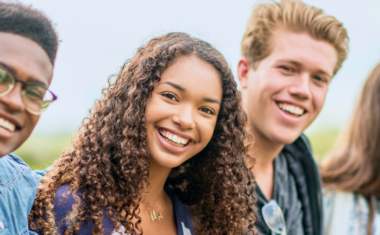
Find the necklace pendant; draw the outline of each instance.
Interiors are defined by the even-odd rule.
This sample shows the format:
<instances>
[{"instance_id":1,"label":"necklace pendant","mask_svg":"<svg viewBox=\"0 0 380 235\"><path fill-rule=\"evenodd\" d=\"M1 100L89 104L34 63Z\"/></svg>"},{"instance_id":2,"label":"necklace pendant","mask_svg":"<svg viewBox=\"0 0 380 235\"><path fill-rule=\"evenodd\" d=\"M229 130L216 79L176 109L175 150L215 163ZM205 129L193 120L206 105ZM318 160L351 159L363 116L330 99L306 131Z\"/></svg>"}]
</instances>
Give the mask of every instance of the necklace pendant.
<instances>
[{"instance_id":1,"label":"necklace pendant","mask_svg":"<svg viewBox=\"0 0 380 235\"><path fill-rule=\"evenodd\" d=\"M157 217L158 220L162 220L163 218L161 211Z\"/></svg>"},{"instance_id":2,"label":"necklace pendant","mask_svg":"<svg viewBox=\"0 0 380 235\"><path fill-rule=\"evenodd\" d=\"M155 213L155 211L154 209L151 213L150 211L150 215L153 222L154 221L158 219Z\"/></svg>"}]
</instances>

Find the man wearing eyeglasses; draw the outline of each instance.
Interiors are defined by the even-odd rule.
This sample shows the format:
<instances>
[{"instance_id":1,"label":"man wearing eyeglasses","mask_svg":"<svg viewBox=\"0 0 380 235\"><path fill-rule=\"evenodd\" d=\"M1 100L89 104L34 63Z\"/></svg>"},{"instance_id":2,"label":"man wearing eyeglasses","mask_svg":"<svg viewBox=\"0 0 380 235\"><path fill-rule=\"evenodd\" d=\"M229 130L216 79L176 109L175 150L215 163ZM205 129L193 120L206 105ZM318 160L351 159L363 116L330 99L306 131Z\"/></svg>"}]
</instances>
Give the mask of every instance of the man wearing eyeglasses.
<instances>
[{"instance_id":1,"label":"man wearing eyeglasses","mask_svg":"<svg viewBox=\"0 0 380 235\"><path fill-rule=\"evenodd\" d=\"M57 35L50 22L41 12L20 4L0 3L0 234L35 234L28 230L28 216L34 201L38 181L24 161L11 153L24 143L26 139L30 136L40 117L41 112L45 110L57 97L48 89L52 79L54 63L58 44Z\"/></svg>"},{"instance_id":2,"label":"man wearing eyeglasses","mask_svg":"<svg viewBox=\"0 0 380 235\"><path fill-rule=\"evenodd\" d=\"M346 57L348 50L348 39L346 30L340 22L333 17L325 14L321 10L298 1L288 0L256 5L248 21L247 28L241 44L242 58L238 65L238 75L241 87L245 110L248 116L248 130L254 137L254 154L256 158L256 164L251 170L255 177L258 214L257 230L259 234L322 235L322 221L321 184L317 166L313 160L308 140L302 133L315 119L322 109L330 82L341 66Z\"/></svg>"}]
</instances>

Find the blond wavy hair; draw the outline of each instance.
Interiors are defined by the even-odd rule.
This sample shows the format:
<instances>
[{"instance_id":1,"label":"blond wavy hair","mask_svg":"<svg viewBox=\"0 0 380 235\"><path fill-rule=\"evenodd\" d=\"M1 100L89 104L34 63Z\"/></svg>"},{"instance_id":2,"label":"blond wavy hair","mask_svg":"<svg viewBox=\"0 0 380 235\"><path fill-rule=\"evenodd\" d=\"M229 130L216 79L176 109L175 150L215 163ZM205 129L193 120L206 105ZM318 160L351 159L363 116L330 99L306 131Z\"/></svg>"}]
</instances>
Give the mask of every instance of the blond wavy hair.
<instances>
[{"instance_id":1,"label":"blond wavy hair","mask_svg":"<svg viewBox=\"0 0 380 235\"><path fill-rule=\"evenodd\" d=\"M337 55L337 63L334 69L334 74L338 71L347 56L348 50L348 37L347 32L342 23L335 18L325 14L322 10L312 6L307 5L301 1L287 0L282 0L279 2L263 3L255 6L249 19L247 25L247 29L243 37L241 44L241 53L243 57L247 58L252 67L256 69L260 61L264 59L272 53L272 42L271 37L275 29L279 27L283 27L291 31L298 33L308 33L313 39L326 41L331 44L336 49Z\"/></svg>"}]
</instances>

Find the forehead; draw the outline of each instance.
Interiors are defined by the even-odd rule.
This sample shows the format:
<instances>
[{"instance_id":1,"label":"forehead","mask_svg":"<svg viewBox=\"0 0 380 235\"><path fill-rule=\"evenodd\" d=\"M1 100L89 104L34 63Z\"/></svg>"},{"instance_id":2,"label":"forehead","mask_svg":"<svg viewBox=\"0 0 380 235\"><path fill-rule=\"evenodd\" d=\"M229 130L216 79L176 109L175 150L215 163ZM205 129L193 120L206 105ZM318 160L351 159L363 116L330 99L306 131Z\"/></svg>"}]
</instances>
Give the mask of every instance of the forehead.
<instances>
[{"instance_id":1,"label":"forehead","mask_svg":"<svg viewBox=\"0 0 380 235\"><path fill-rule=\"evenodd\" d=\"M306 33L297 33L285 29L279 28L273 32L272 39L272 53L269 57L276 57L271 59L279 60L283 59L287 60L291 60L301 65L306 68L315 69L320 69L326 71L332 75L337 62L337 52L335 48L329 43L325 41L320 40L316 40Z\"/></svg>"},{"instance_id":2,"label":"forehead","mask_svg":"<svg viewBox=\"0 0 380 235\"><path fill-rule=\"evenodd\" d=\"M166 82L170 81L181 86L188 92L196 93L199 95L206 95L216 99L221 100L222 92L222 87L221 82L220 75L214 67L209 63L195 56L181 56L169 67L165 69L161 77L161 82Z\"/></svg>"},{"instance_id":3,"label":"forehead","mask_svg":"<svg viewBox=\"0 0 380 235\"><path fill-rule=\"evenodd\" d=\"M53 66L50 61L48 56L44 50L35 42L28 38L13 34L9 33L0 32L0 62L6 65L12 69L17 77L26 81L30 78L40 81L48 86L50 83L52 78Z\"/></svg>"}]
</instances>

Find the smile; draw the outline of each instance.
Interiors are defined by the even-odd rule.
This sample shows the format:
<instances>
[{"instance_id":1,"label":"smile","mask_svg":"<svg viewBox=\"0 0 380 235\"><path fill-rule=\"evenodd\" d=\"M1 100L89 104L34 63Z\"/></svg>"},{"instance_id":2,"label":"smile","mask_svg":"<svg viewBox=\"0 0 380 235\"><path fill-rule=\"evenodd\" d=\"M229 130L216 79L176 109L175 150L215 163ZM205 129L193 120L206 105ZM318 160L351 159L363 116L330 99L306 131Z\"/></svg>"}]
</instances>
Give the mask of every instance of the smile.
<instances>
[{"instance_id":1,"label":"smile","mask_svg":"<svg viewBox=\"0 0 380 235\"><path fill-rule=\"evenodd\" d=\"M287 103L277 103L276 101L277 106L282 110L294 115L301 116L305 113L305 110L297 106L292 105Z\"/></svg>"},{"instance_id":2,"label":"smile","mask_svg":"<svg viewBox=\"0 0 380 235\"><path fill-rule=\"evenodd\" d=\"M173 133L166 130L160 129L159 132L161 136L162 136L165 141L176 147L183 147L187 145L190 141L190 139L184 138L177 135Z\"/></svg>"},{"instance_id":3,"label":"smile","mask_svg":"<svg viewBox=\"0 0 380 235\"><path fill-rule=\"evenodd\" d=\"M16 128L16 125L2 118L0 118L0 128L5 130L9 132L14 132Z\"/></svg>"}]
</instances>

